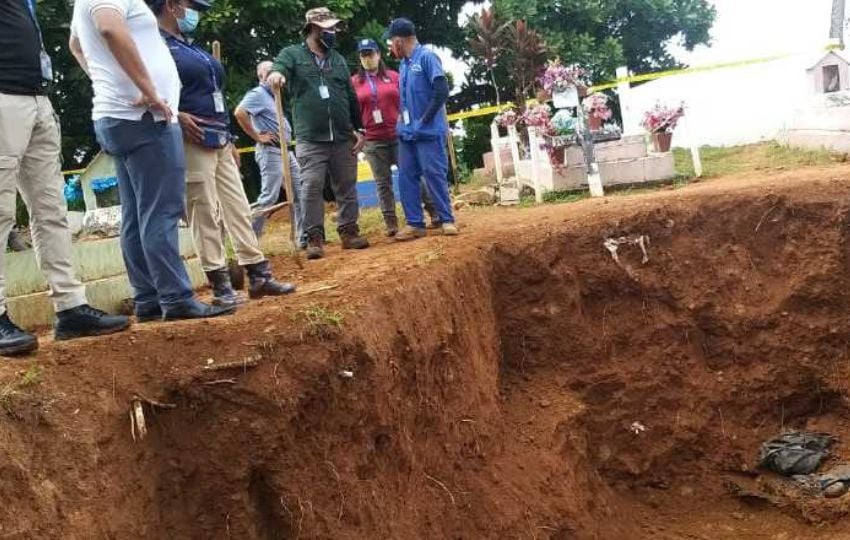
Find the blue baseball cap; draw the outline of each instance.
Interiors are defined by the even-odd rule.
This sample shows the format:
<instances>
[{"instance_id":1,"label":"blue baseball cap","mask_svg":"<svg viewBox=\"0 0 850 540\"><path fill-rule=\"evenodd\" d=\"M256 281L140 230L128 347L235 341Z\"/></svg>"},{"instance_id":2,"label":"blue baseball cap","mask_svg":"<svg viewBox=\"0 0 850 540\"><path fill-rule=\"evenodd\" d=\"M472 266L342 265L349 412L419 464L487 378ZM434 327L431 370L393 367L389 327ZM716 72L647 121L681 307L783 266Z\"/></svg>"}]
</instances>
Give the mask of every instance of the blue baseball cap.
<instances>
[{"instance_id":1,"label":"blue baseball cap","mask_svg":"<svg viewBox=\"0 0 850 540\"><path fill-rule=\"evenodd\" d=\"M408 19L404 18L395 18L390 24L383 36L383 39L387 40L396 37L409 37L417 35L414 23Z\"/></svg>"},{"instance_id":2,"label":"blue baseball cap","mask_svg":"<svg viewBox=\"0 0 850 540\"><path fill-rule=\"evenodd\" d=\"M372 39L362 39L358 41L358 52L369 51L380 51L379 47L376 41Z\"/></svg>"}]
</instances>

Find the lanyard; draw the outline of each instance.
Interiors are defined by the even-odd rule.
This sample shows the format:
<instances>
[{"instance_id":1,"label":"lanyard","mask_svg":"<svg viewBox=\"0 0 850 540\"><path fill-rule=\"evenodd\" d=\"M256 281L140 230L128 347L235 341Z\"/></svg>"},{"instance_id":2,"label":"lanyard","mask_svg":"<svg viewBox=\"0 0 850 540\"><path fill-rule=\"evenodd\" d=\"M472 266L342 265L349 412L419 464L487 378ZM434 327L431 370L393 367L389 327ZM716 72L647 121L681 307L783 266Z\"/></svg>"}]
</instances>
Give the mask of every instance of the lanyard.
<instances>
[{"instance_id":1,"label":"lanyard","mask_svg":"<svg viewBox=\"0 0 850 540\"><path fill-rule=\"evenodd\" d=\"M37 30L39 36L39 40L42 48L44 50L43 39L40 26L36 13L36 9L35 0L23 0L26 4L32 20Z\"/></svg>"},{"instance_id":2,"label":"lanyard","mask_svg":"<svg viewBox=\"0 0 850 540\"><path fill-rule=\"evenodd\" d=\"M321 75L323 75L329 62L329 54L327 54L321 58L313 52L311 50L310 52L313 58L315 64L320 72Z\"/></svg>"},{"instance_id":3,"label":"lanyard","mask_svg":"<svg viewBox=\"0 0 850 540\"><path fill-rule=\"evenodd\" d=\"M205 52L196 48L192 45L188 44L181 40L176 38L173 38L179 45L190 52L195 57L204 61L207 65L215 91L220 91L220 86L212 60Z\"/></svg>"},{"instance_id":4,"label":"lanyard","mask_svg":"<svg viewBox=\"0 0 850 540\"><path fill-rule=\"evenodd\" d=\"M370 74L371 73L366 73L366 77L370 87L371 93L373 110L378 110L378 94L377 79Z\"/></svg>"}]
</instances>

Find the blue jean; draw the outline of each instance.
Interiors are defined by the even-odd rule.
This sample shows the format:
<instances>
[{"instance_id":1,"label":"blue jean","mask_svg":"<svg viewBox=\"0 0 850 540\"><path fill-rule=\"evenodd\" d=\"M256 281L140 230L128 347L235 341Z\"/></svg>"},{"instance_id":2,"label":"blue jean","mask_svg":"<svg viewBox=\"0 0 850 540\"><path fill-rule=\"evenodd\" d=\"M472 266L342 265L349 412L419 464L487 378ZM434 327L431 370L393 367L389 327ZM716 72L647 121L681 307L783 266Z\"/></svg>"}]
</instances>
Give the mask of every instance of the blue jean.
<instances>
[{"instance_id":1,"label":"blue jean","mask_svg":"<svg viewBox=\"0 0 850 540\"><path fill-rule=\"evenodd\" d=\"M422 192L420 178L424 178L427 190L431 197L433 206L441 223L454 223L448 184L448 157L442 139L431 140L400 141L398 166L399 170L399 193L406 220L408 225L419 228L425 227L422 205Z\"/></svg>"},{"instance_id":2,"label":"blue jean","mask_svg":"<svg viewBox=\"0 0 850 540\"><path fill-rule=\"evenodd\" d=\"M260 207L270 207L277 203L282 188L283 176L281 153L279 149L264 145L257 145L255 151L255 160L260 170L261 180L261 191L255 203ZM300 169L293 153L290 151L290 169L292 177L294 196L294 209L296 233L296 241L300 243L304 235L303 226L303 211L300 199L301 184ZM252 226L259 239L261 235L267 219L265 215L254 219Z\"/></svg>"},{"instance_id":3,"label":"blue jean","mask_svg":"<svg viewBox=\"0 0 850 540\"><path fill-rule=\"evenodd\" d=\"M106 153L114 157L122 206L121 247L137 310L146 310L158 303L161 307L172 306L191 300L194 295L190 280L179 251L178 223L185 212L185 163L181 130L178 125L155 121L149 112L139 121L105 118L95 121L95 131L98 141Z\"/></svg>"}]
</instances>

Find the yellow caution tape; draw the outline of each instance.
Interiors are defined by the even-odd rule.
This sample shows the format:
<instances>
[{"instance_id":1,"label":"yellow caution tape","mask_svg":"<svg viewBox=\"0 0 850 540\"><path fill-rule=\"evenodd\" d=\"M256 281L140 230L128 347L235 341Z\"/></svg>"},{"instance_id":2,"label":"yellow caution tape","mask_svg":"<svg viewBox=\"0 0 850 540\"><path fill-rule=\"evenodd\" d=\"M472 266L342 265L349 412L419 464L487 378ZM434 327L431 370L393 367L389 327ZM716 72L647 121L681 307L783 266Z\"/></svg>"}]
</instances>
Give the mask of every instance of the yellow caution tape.
<instances>
[{"instance_id":1,"label":"yellow caution tape","mask_svg":"<svg viewBox=\"0 0 850 540\"><path fill-rule=\"evenodd\" d=\"M768 63L788 58L802 54L807 54L806 53L789 53L767 56L739 61L725 62L687 68L675 69L652 73L635 75L619 78L613 81L593 86L589 88L590 93L604 90L614 88L623 83L633 83L650 81L669 77L687 75L723 69L735 68L764 63ZM822 49L827 52L840 49L840 44L830 44Z\"/></svg>"},{"instance_id":2,"label":"yellow caution tape","mask_svg":"<svg viewBox=\"0 0 850 540\"><path fill-rule=\"evenodd\" d=\"M620 78L604 83L592 86L587 91L594 92L615 88L620 84L644 82L665 78L746 66L777 61L806 53L790 53L760 57L746 60L718 63L686 68L668 70L652 73L634 75ZM516 107L513 103L509 102L504 104L477 108L448 115L448 121L453 122L465 119L496 114ZM841 44L828 44L822 50L827 52L842 49ZM78 174L82 174L87 169L65 170L62 174L66 176ZM254 152L254 146L237 149L242 154ZM528 105L538 104L536 99L527 101ZM362 177L363 171L359 170L358 176Z\"/></svg>"}]
</instances>

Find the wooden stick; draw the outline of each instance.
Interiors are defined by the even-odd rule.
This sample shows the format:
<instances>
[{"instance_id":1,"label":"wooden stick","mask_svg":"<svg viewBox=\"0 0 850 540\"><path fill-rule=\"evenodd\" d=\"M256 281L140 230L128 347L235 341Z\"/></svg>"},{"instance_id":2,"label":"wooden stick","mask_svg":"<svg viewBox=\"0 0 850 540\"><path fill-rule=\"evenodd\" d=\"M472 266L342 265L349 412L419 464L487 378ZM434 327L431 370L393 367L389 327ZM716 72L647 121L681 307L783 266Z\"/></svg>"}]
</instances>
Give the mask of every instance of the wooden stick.
<instances>
[{"instance_id":1,"label":"wooden stick","mask_svg":"<svg viewBox=\"0 0 850 540\"><path fill-rule=\"evenodd\" d=\"M278 126L279 145L281 150L284 180L284 184L287 200L294 204L289 204L290 224L290 241L294 249L296 242L296 229L294 192L291 171L290 157L288 149L288 143L286 135L283 98L279 87L274 87L274 94Z\"/></svg>"},{"instance_id":2,"label":"wooden stick","mask_svg":"<svg viewBox=\"0 0 850 540\"><path fill-rule=\"evenodd\" d=\"M221 44L218 40L214 40L212 44L212 54L214 58L220 62L221 60Z\"/></svg>"},{"instance_id":3,"label":"wooden stick","mask_svg":"<svg viewBox=\"0 0 850 540\"><path fill-rule=\"evenodd\" d=\"M460 193L460 182L461 180L458 175L457 159L452 132L451 125L448 119L447 111L444 110L444 112L447 124L447 144L451 170L454 181L454 193L456 194Z\"/></svg>"}]
</instances>

